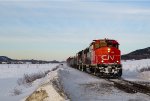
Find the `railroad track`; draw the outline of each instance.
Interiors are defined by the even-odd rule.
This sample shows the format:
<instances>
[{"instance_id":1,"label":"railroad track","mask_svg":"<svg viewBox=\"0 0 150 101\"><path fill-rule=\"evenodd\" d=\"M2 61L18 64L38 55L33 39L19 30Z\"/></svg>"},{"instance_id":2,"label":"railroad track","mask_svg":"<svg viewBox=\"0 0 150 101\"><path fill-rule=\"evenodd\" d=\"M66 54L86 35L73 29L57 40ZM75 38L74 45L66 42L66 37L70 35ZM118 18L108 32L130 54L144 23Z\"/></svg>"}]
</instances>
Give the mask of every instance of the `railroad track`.
<instances>
[{"instance_id":1,"label":"railroad track","mask_svg":"<svg viewBox=\"0 0 150 101\"><path fill-rule=\"evenodd\" d=\"M96 77L100 79L100 78L110 82L114 83L114 87L118 88L119 89L128 93L139 93L137 92L145 94L150 96L150 82L136 81L129 81L122 78L116 79L110 79L102 78L96 75L90 73L90 72L87 71L85 72L92 76Z\"/></svg>"},{"instance_id":2,"label":"railroad track","mask_svg":"<svg viewBox=\"0 0 150 101\"><path fill-rule=\"evenodd\" d=\"M104 79L110 82L113 82L115 87L117 87L119 89L124 91L128 93L137 93L137 92L145 94L150 96L150 86L146 85L143 83L141 84L133 81L129 81L122 78L118 79Z\"/></svg>"},{"instance_id":3,"label":"railroad track","mask_svg":"<svg viewBox=\"0 0 150 101\"><path fill-rule=\"evenodd\" d=\"M150 82L136 81L129 81L122 78L114 79L108 79L102 78L96 75L94 75L88 72L85 72L93 76L98 78L105 79L107 81L114 83L114 87L118 88L119 89L128 93L139 93L137 92L145 94L150 96Z\"/></svg>"}]
</instances>

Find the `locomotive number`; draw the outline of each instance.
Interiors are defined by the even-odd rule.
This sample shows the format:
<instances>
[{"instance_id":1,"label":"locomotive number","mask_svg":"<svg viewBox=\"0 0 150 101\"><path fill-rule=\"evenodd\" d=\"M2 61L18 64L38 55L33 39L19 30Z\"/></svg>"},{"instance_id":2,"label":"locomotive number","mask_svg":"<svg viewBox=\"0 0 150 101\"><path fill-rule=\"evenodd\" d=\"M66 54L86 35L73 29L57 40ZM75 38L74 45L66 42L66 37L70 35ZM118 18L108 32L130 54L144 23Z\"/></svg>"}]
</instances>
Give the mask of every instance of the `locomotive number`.
<instances>
[{"instance_id":1,"label":"locomotive number","mask_svg":"<svg viewBox=\"0 0 150 101\"><path fill-rule=\"evenodd\" d=\"M111 55L102 55L101 58L103 60L111 60L109 59L114 60L114 55L110 56Z\"/></svg>"}]
</instances>

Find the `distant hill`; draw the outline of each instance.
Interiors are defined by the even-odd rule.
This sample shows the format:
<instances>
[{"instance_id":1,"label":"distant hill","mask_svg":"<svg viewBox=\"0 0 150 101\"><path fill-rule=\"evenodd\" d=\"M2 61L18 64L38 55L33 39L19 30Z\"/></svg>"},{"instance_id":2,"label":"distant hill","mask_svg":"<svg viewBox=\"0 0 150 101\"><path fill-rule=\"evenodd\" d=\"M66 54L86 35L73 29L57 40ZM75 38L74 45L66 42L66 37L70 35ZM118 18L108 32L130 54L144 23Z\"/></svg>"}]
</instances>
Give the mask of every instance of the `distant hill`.
<instances>
[{"instance_id":1,"label":"distant hill","mask_svg":"<svg viewBox=\"0 0 150 101\"><path fill-rule=\"evenodd\" d=\"M5 56L0 56L0 62L4 62L11 61L13 60Z\"/></svg>"},{"instance_id":2,"label":"distant hill","mask_svg":"<svg viewBox=\"0 0 150 101\"><path fill-rule=\"evenodd\" d=\"M59 61L55 60L51 61L39 60L33 60L35 59L27 60L20 60L8 58L7 56L0 56L0 63L4 63L13 64L21 64L26 63L39 64L52 63L61 63Z\"/></svg>"},{"instance_id":3,"label":"distant hill","mask_svg":"<svg viewBox=\"0 0 150 101\"><path fill-rule=\"evenodd\" d=\"M122 55L121 58L123 60L129 60L133 59L137 60L142 59L149 59L150 57L150 47L147 47L149 48L139 49L134 51L129 53L129 54Z\"/></svg>"}]
</instances>

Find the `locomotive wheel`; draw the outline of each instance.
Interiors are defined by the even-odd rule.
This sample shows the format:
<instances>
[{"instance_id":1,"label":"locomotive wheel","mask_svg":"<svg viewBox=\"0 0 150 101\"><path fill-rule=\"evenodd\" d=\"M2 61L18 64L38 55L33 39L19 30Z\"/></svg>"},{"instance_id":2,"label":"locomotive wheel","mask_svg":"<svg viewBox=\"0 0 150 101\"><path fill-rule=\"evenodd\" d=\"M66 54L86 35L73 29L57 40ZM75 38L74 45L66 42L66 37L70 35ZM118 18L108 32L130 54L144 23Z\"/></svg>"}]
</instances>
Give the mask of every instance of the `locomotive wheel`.
<instances>
[{"instance_id":1,"label":"locomotive wheel","mask_svg":"<svg viewBox=\"0 0 150 101\"><path fill-rule=\"evenodd\" d=\"M77 69L80 70L80 64Z\"/></svg>"},{"instance_id":2,"label":"locomotive wheel","mask_svg":"<svg viewBox=\"0 0 150 101\"><path fill-rule=\"evenodd\" d=\"M90 68L91 73L95 75L95 68L93 67Z\"/></svg>"},{"instance_id":3,"label":"locomotive wheel","mask_svg":"<svg viewBox=\"0 0 150 101\"><path fill-rule=\"evenodd\" d=\"M90 66L90 72L93 73L94 73L93 70L92 66L91 68Z\"/></svg>"},{"instance_id":4,"label":"locomotive wheel","mask_svg":"<svg viewBox=\"0 0 150 101\"><path fill-rule=\"evenodd\" d=\"M83 72L87 71L86 70L86 66L84 64L83 66Z\"/></svg>"},{"instance_id":5,"label":"locomotive wheel","mask_svg":"<svg viewBox=\"0 0 150 101\"><path fill-rule=\"evenodd\" d=\"M82 68L82 66L80 64L79 70L83 69Z\"/></svg>"},{"instance_id":6,"label":"locomotive wheel","mask_svg":"<svg viewBox=\"0 0 150 101\"><path fill-rule=\"evenodd\" d=\"M82 70L82 66L81 64L79 70L83 71Z\"/></svg>"},{"instance_id":7,"label":"locomotive wheel","mask_svg":"<svg viewBox=\"0 0 150 101\"><path fill-rule=\"evenodd\" d=\"M81 71L83 71L83 65L81 68Z\"/></svg>"},{"instance_id":8,"label":"locomotive wheel","mask_svg":"<svg viewBox=\"0 0 150 101\"><path fill-rule=\"evenodd\" d=\"M81 71L84 71L84 65L82 65L82 67Z\"/></svg>"},{"instance_id":9,"label":"locomotive wheel","mask_svg":"<svg viewBox=\"0 0 150 101\"><path fill-rule=\"evenodd\" d=\"M120 78L122 75L122 70L121 68L117 74L115 74L116 79L117 78Z\"/></svg>"},{"instance_id":10,"label":"locomotive wheel","mask_svg":"<svg viewBox=\"0 0 150 101\"><path fill-rule=\"evenodd\" d=\"M94 70L94 75L98 76L98 70L100 70L95 67Z\"/></svg>"},{"instance_id":11,"label":"locomotive wheel","mask_svg":"<svg viewBox=\"0 0 150 101\"><path fill-rule=\"evenodd\" d=\"M121 77L122 75L122 69L120 69L118 73L118 77Z\"/></svg>"}]
</instances>

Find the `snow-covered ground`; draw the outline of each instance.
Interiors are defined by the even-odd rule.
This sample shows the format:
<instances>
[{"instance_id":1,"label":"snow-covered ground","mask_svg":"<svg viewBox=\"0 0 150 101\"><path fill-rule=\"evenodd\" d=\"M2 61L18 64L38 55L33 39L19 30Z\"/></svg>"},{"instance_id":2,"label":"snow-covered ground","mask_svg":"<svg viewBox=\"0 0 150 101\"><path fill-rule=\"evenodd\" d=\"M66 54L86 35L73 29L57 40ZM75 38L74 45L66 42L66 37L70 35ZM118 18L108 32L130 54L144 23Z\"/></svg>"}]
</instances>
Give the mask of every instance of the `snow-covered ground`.
<instances>
[{"instance_id":1,"label":"snow-covered ground","mask_svg":"<svg viewBox=\"0 0 150 101\"><path fill-rule=\"evenodd\" d=\"M104 80L106 79L101 79L97 77L91 75L77 70L69 67L65 65L62 70L59 71L59 76L65 91L69 96L71 99L71 101L149 101L150 97L150 96L144 94L138 93L130 94L132 93L127 93L116 88L114 86L111 82Z\"/></svg>"},{"instance_id":2,"label":"snow-covered ground","mask_svg":"<svg viewBox=\"0 0 150 101\"><path fill-rule=\"evenodd\" d=\"M122 77L129 80L133 80L146 81L150 81L150 71L148 71L140 73L139 70L142 68L148 67L149 66L150 68L150 59L143 59L141 60L132 60L122 61L123 69L123 76Z\"/></svg>"},{"instance_id":3,"label":"snow-covered ground","mask_svg":"<svg viewBox=\"0 0 150 101\"><path fill-rule=\"evenodd\" d=\"M32 93L41 83L42 79L36 80L36 81L31 84L33 85L20 85L20 87L17 83L17 81L18 79L23 77L25 73L26 74L30 74L35 73L44 72L48 70L50 70L56 67L59 64L1 64L0 67L0 101L19 101L26 96ZM21 92L21 94L19 95L14 95L14 91L16 91L17 90Z\"/></svg>"},{"instance_id":4,"label":"snow-covered ground","mask_svg":"<svg viewBox=\"0 0 150 101\"><path fill-rule=\"evenodd\" d=\"M14 65L10 64L3 64L5 65L0 65L0 101L23 101L31 94L36 90L40 89L38 90L44 89L48 93L48 97L43 101L66 101L64 97L60 96L59 92L57 91L52 82L52 80L56 79L57 78L61 84L60 85L62 86L63 90L66 94L71 100L72 101L149 101L150 97L150 96L144 94L138 93L130 94L132 93L126 93L114 87L112 83L105 80L77 70L70 67L68 67L65 63L63 66L58 64L28 64L18 64ZM146 67L150 66L150 59L145 59L141 60L136 60L122 61L123 67L123 78L130 80L145 81L150 82L150 72L148 71L140 73L138 70L144 67ZM47 71L48 70L50 70L59 65L59 69L51 72L45 77L37 80L35 81L30 85L18 85L17 82L18 78L22 78L24 74L29 74ZM17 89L21 91L21 95L13 95L14 89Z\"/></svg>"},{"instance_id":5,"label":"snow-covered ground","mask_svg":"<svg viewBox=\"0 0 150 101\"><path fill-rule=\"evenodd\" d=\"M61 66L60 65L58 66L59 68L54 70L54 71L49 72L44 78L41 78L40 82L41 81L39 86L38 87L34 92L32 91L33 93L27 96L23 99L20 101L27 101L25 100L30 101L69 101L67 97L63 92L63 88L62 90L60 83L58 79L58 71Z\"/></svg>"}]
</instances>

